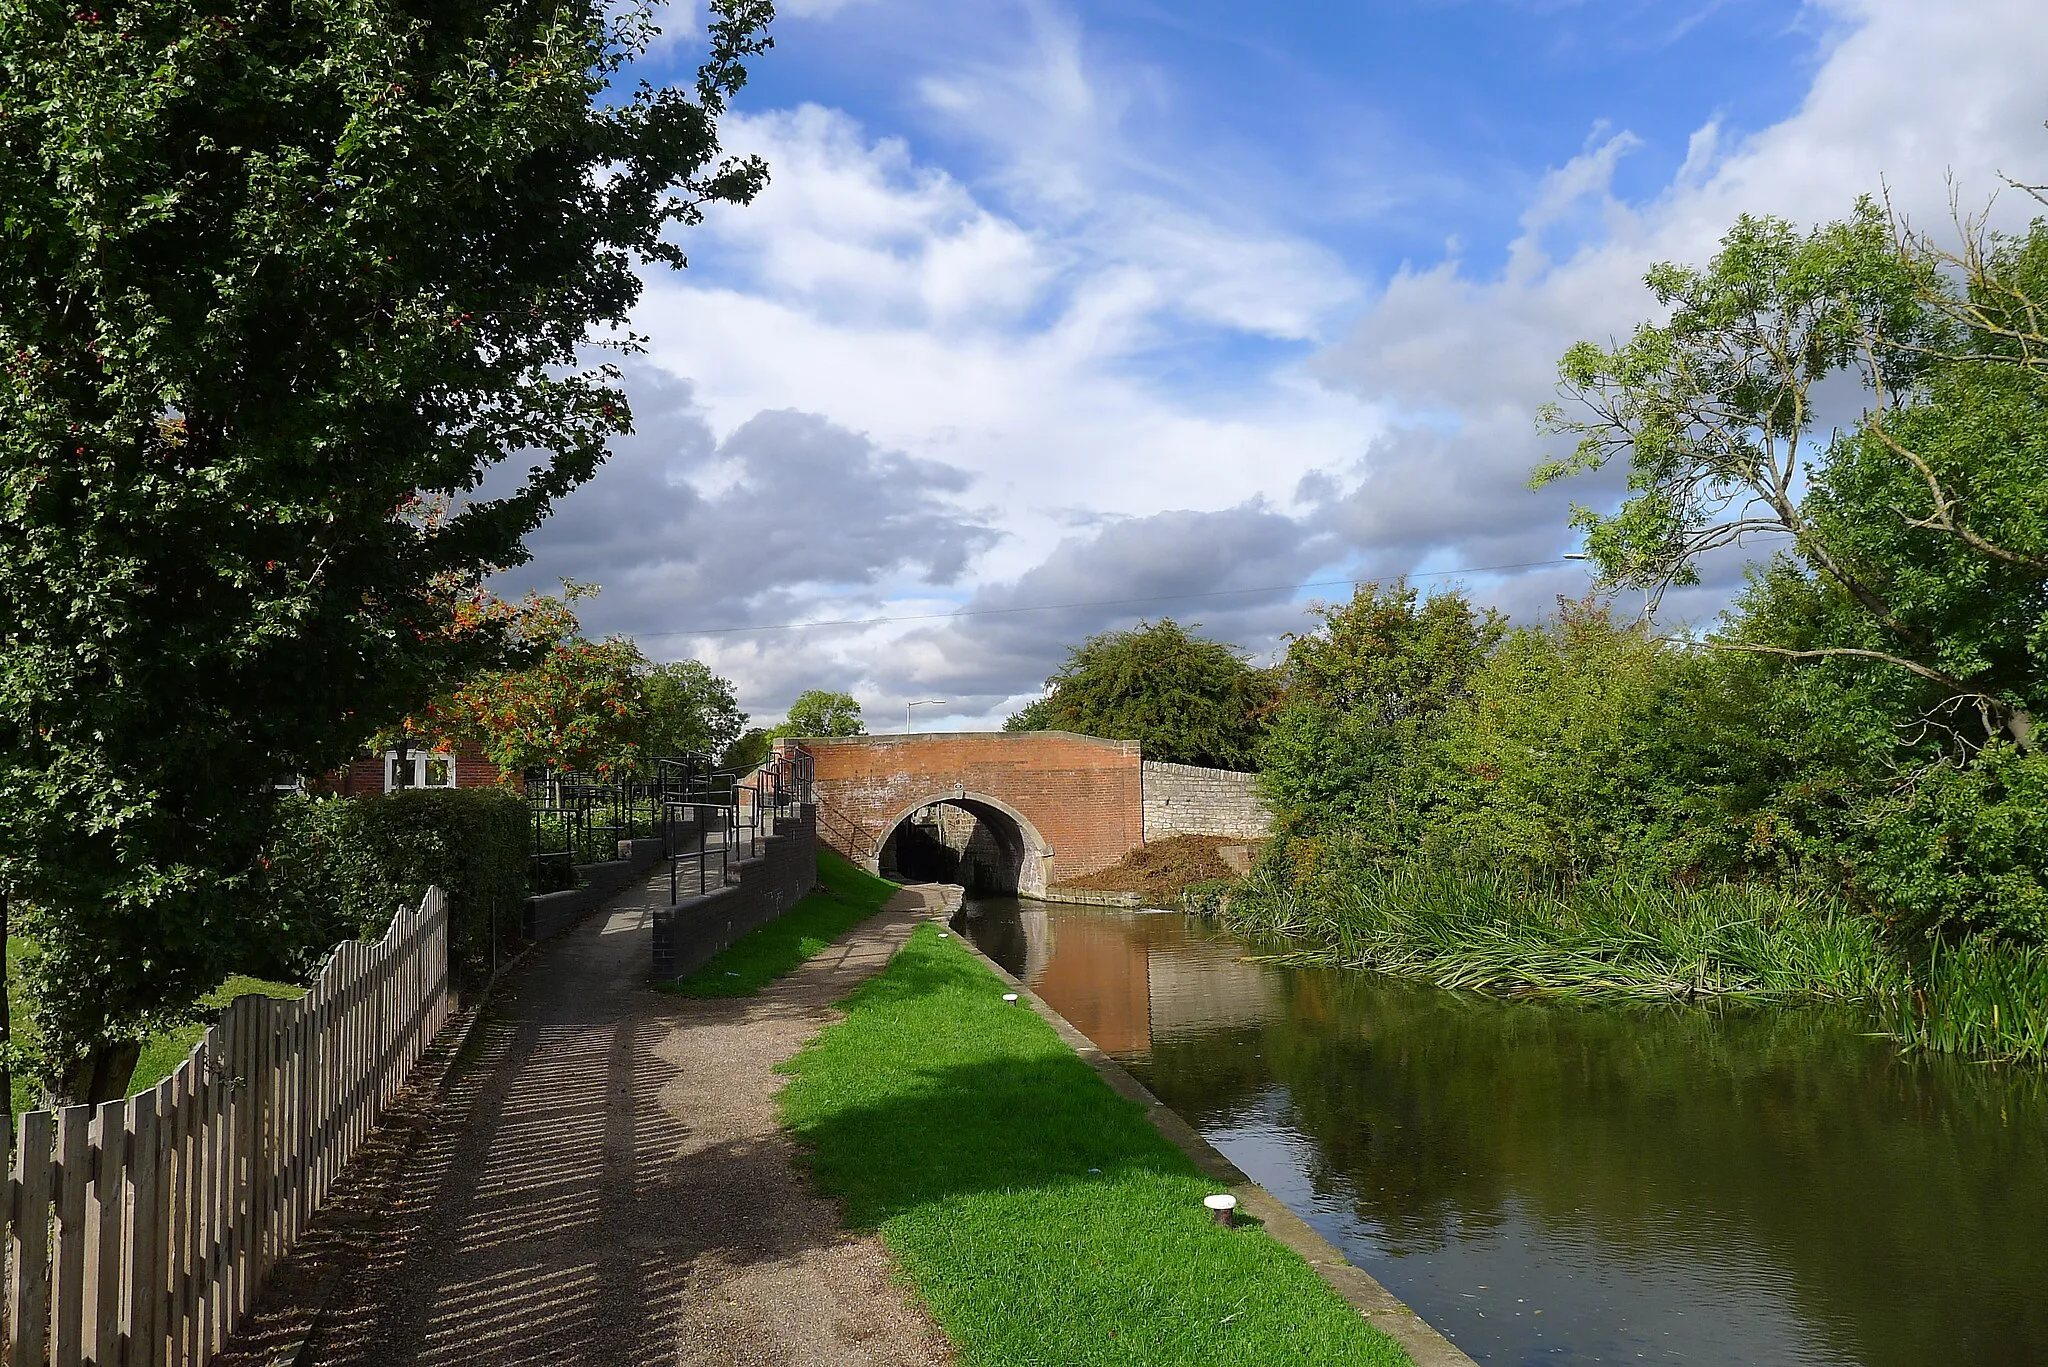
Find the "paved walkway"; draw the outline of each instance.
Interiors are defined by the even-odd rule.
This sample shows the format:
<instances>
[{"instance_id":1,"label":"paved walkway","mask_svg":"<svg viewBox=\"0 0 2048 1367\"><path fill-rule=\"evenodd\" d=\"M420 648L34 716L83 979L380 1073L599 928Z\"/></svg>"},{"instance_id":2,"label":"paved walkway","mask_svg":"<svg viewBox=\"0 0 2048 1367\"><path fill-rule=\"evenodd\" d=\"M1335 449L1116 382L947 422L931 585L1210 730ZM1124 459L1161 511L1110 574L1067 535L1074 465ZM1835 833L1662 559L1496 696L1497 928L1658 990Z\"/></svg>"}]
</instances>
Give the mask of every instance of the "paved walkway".
<instances>
[{"instance_id":1,"label":"paved walkway","mask_svg":"<svg viewBox=\"0 0 2048 1367\"><path fill-rule=\"evenodd\" d=\"M879 968L926 913L925 894L913 889L822 957L751 999L696 1002L646 990L649 909L666 894L665 873L630 891L524 965L479 1028L475 1057L458 1062L451 1087L400 1118L384 1154L338 1204L332 1245L278 1278L265 1324L274 1344L297 1302L326 1304L300 1363L313 1367L543 1363L619 1367L713 1364L836 1367L951 1362L943 1337L900 1286L880 1242L843 1233L834 1206L811 1195L775 1122L772 1096L785 1080L771 1071L834 1018L830 1005Z\"/></svg>"}]
</instances>

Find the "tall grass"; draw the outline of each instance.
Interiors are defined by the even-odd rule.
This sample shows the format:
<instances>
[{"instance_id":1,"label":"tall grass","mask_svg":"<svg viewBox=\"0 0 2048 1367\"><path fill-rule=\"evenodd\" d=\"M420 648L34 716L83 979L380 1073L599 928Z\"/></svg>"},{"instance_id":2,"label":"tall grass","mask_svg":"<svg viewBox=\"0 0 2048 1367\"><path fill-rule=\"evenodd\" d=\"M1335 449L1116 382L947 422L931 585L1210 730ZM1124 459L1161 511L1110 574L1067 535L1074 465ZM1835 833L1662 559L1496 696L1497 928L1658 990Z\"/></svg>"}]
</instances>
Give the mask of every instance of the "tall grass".
<instances>
[{"instance_id":1,"label":"tall grass","mask_svg":"<svg viewBox=\"0 0 2048 1367\"><path fill-rule=\"evenodd\" d=\"M1888 1033L1914 1047L1994 1061L2037 1065L2048 1064L2048 952L2038 947L1979 941L1937 950L1915 971L1915 985L1885 1001L1882 1017Z\"/></svg>"},{"instance_id":2,"label":"tall grass","mask_svg":"<svg viewBox=\"0 0 2048 1367\"><path fill-rule=\"evenodd\" d=\"M1867 1003L1882 1030L1909 1048L1998 1062L2048 1066L2048 949L1977 940L1910 958L1888 943L1874 922L1833 897L1766 884L1686 886L1620 881L1552 889L1511 874L1413 862L1385 868L1348 861L1297 884L1262 865L1229 896L1220 917L1234 931L1283 938L1297 947L1274 959L1358 967L1460 989L1577 999L1837 1001Z\"/></svg>"},{"instance_id":3,"label":"tall grass","mask_svg":"<svg viewBox=\"0 0 2048 1367\"><path fill-rule=\"evenodd\" d=\"M1423 979L1441 986L1519 995L1653 999L1853 1000L1892 993L1905 983L1900 966L1873 937L1863 919L1830 899L1763 886L1722 885L1694 888L1622 883L1582 885L1560 892L1500 871L1461 871L1417 863L1386 869L1358 869L1304 888L1289 888L1262 870L1233 895L1224 916L1232 928L1306 943L1294 956Z\"/></svg>"}]
</instances>

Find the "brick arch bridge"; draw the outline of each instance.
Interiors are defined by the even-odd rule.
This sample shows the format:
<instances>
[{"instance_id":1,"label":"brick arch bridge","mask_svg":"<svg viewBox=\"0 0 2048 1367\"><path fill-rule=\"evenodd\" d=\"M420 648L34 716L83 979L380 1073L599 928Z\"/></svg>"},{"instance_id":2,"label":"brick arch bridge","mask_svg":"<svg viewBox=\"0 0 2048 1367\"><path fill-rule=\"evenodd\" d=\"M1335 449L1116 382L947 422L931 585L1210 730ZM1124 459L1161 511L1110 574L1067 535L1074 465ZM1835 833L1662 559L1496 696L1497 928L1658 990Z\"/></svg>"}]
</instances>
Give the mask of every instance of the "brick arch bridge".
<instances>
[{"instance_id":1,"label":"brick arch bridge","mask_svg":"<svg viewBox=\"0 0 2048 1367\"><path fill-rule=\"evenodd\" d=\"M1053 886L1111 866L1149 839L1172 834L1209 834L1254 839L1264 835L1267 819L1245 774L1144 761L1139 742L1106 740L1067 732L989 732L804 739L801 743L814 759L820 838L868 870L1038 896Z\"/></svg>"},{"instance_id":2,"label":"brick arch bridge","mask_svg":"<svg viewBox=\"0 0 2048 1367\"><path fill-rule=\"evenodd\" d=\"M865 868L1040 895L1050 886L1112 865L1144 841L1143 766L1140 744L1059 732L992 732L806 739L801 743L814 759L820 838Z\"/></svg>"}]
</instances>

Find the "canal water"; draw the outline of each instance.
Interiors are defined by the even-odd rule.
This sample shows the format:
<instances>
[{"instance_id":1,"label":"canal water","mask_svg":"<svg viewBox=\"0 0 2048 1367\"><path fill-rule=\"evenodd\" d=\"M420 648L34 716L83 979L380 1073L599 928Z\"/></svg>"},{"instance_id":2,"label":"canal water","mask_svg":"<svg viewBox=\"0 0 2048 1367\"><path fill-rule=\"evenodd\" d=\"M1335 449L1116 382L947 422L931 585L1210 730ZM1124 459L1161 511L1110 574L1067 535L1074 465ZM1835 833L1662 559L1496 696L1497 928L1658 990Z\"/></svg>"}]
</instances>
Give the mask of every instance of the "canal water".
<instances>
[{"instance_id":1,"label":"canal water","mask_svg":"<svg viewBox=\"0 0 2048 1367\"><path fill-rule=\"evenodd\" d=\"M1135 1074L1222 1151L1477 1360L1489 1364L1705 1364L2032 1367L2048 1364L2048 1092L2038 1076L1974 1065L1901 1059L1853 1013L1570 1006L1496 1001L1357 973L1249 962L1247 945L1185 918L971 896L954 924Z\"/></svg>"}]
</instances>

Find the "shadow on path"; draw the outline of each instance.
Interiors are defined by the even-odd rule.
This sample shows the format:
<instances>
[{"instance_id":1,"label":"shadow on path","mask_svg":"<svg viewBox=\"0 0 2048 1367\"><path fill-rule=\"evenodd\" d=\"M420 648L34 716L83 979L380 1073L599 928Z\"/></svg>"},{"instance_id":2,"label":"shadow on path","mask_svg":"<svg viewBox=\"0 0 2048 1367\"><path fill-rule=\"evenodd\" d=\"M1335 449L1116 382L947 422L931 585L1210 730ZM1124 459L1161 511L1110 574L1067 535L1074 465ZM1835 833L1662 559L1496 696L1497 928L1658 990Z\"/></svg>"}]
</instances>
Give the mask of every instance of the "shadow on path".
<instances>
[{"instance_id":1,"label":"shadow on path","mask_svg":"<svg viewBox=\"0 0 2048 1367\"><path fill-rule=\"evenodd\" d=\"M434 1367L462 1363L589 1364L593 1367L667 1367L671 1364L775 1364L779 1367L947 1363L952 1356L934 1325L908 1301L880 1244L841 1231L836 1208L811 1194L774 1119L779 1064L835 1017L830 1005L883 965L927 911L914 889L806 966L752 998L697 1001L647 990L651 908L666 897L666 873L629 890L558 942L538 950L494 1000L445 1094L412 1098L369 1161L347 1175L318 1232L280 1272L233 1361L262 1363L318 1309L303 1367Z\"/></svg>"}]
</instances>

